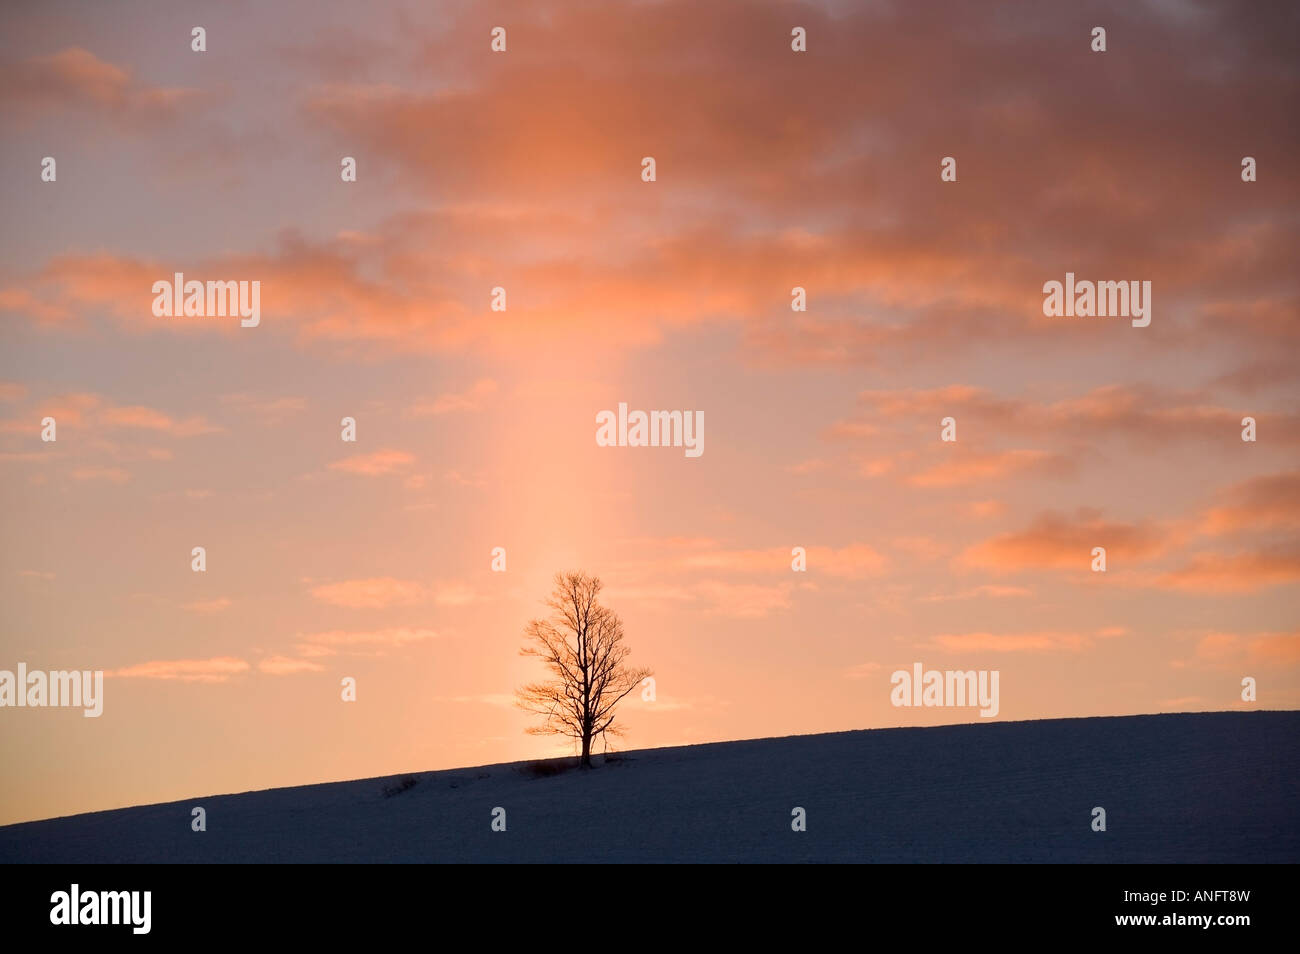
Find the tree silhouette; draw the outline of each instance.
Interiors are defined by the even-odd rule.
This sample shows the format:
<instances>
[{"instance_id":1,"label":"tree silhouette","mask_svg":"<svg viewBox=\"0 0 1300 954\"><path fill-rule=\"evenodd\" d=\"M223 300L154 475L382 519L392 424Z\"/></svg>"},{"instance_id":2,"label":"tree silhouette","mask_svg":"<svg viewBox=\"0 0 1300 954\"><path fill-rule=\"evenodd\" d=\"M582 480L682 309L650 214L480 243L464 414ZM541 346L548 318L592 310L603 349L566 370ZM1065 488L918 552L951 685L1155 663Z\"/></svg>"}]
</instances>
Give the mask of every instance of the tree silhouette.
<instances>
[{"instance_id":1,"label":"tree silhouette","mask_svg":"<svg viewBox=\"0 0 1300 954\"><path fill-rule=\"evenodd\" d=\"M600 579L582 572L557 573L551 596L545 603L553 610L549 618L530 621L524 632L529 643L521 651L521 655L540 658L549 672L550 680L526 685L515 693L519 707L543 717L542 723L527 730L529 734L566 736L581 742L581 767L590 768L592 743L606 735L622 735L621 728L615 724L615 707L652 672L648 669L632 669L624 664L631 650L624 644L623 623L615 612L597 602L602 586Z\"/></svg>"}]
</instances>

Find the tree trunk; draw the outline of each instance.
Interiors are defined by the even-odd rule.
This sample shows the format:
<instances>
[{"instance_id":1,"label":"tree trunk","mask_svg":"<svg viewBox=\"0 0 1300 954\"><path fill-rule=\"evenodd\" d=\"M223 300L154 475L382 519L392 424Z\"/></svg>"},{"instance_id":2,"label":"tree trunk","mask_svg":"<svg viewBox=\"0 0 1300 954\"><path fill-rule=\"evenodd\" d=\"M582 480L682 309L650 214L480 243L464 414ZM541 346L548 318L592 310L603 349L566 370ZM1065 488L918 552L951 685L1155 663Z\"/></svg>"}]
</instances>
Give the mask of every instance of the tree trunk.
<instances>
[{"instance_id":1,"label":"tree trunk","mask_svg":"<svg viewBox=\"0 0 1300 954\"><path fill-rule=\"evenodd\" d=\"M583 736L582 747L581 768L592 768L590 751L591 749L591 739L589 734Z\"/></svg>"}]
</instances>

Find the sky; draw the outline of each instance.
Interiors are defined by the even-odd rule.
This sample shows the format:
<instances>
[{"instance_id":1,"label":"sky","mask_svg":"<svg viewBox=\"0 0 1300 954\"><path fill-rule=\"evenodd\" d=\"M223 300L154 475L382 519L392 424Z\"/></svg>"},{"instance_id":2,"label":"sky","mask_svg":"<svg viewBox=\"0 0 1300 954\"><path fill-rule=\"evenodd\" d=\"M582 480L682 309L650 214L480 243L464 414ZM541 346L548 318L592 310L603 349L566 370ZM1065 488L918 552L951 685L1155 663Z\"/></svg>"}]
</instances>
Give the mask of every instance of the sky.
<instances>
[{"instance_id":1,"label":"sky","mask_svg":"<svg viewBox=\"0 0 1300 954\"><path fill-rule=\"evenodd\" d=\"M619 748L981 720L977 708L893 706L890 674L904 668L999 671L1001 720L1300 706L1300 325L1297 12L1293 6L1184 2L1073 3L480 2L100 3L54 1L0 13L0 670L103 670L103 715L63 707L0 709L0 823L214 794L559 755L572 745L530 735L512 692L543 673L519 651L558 570L595 573L624 623L633 665L654 669L655 698L628 697ZM152 284L186 278L260 282L260 324L224 317L155 317ZM1151 321L1044 315L1044 284L1079 280L1151 282ZM599 446L595 415L619 408L701 412L704 448Z\"/></svg>"}]
</instances>

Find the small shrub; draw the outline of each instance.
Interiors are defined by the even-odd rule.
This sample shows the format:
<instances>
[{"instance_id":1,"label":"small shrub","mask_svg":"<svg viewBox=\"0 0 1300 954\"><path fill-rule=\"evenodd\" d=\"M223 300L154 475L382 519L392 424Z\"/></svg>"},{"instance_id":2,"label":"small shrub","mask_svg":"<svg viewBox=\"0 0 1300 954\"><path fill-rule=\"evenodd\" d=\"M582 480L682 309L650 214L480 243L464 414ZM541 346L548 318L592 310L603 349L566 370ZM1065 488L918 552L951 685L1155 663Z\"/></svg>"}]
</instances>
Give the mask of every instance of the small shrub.
<instances>
[{"instance_id":1,"label":"small shrub","mask_svg":"<svg viewBox=\"0 0 1300 954\"><path fill-rule=\"evenodd\" d=\"M409 790L418 784L418 780L415 776L407 775L402 778L395 783L385 786L383 790L383 794L386 799L400 794Z\"/></svg>"},{"instance_id":2,"label":"small shrub","mask_svg":"<svg viewBox=\"0 0 1300 954\"><path fill-rule=\"evenodd\" d=\"M555 776L575 767L575 760L566 758L558 758L556 759L542 760L525 763L522 768L523 773L529 776L538 778Z\"/></svg>"}]
</instances>

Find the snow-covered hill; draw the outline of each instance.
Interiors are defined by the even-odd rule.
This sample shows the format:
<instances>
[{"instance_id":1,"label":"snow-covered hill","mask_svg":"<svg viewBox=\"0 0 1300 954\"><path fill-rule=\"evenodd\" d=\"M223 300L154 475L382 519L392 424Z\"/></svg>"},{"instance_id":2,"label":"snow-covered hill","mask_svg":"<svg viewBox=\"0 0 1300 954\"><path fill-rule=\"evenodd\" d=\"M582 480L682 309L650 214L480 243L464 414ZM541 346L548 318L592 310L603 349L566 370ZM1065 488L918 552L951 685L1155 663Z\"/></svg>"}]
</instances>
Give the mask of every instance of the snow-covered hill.
<instances>
[{"instance_id":1,"label":"snow-covered hill","mask_svg":"<svg viewBox=\"0 0 1300 954\"><path fill-rule=\"evenodd\" d=\"M1273 862L1300 862L1300 711L1156 715L874 730L635 751L594 770L542 774L532 762L415 774L415 786L386 795L404 776L225 795L0 827L0 862L446 862L450 861ZM191 808L205 808L207 831L191 831ZM1093 807L1105 808L1107 831L1092 831ZM807 831L792 831L792 810L805 809ZM492 831L493 809L505 808L506 831Z\"/></svg>"}]
</instances>

